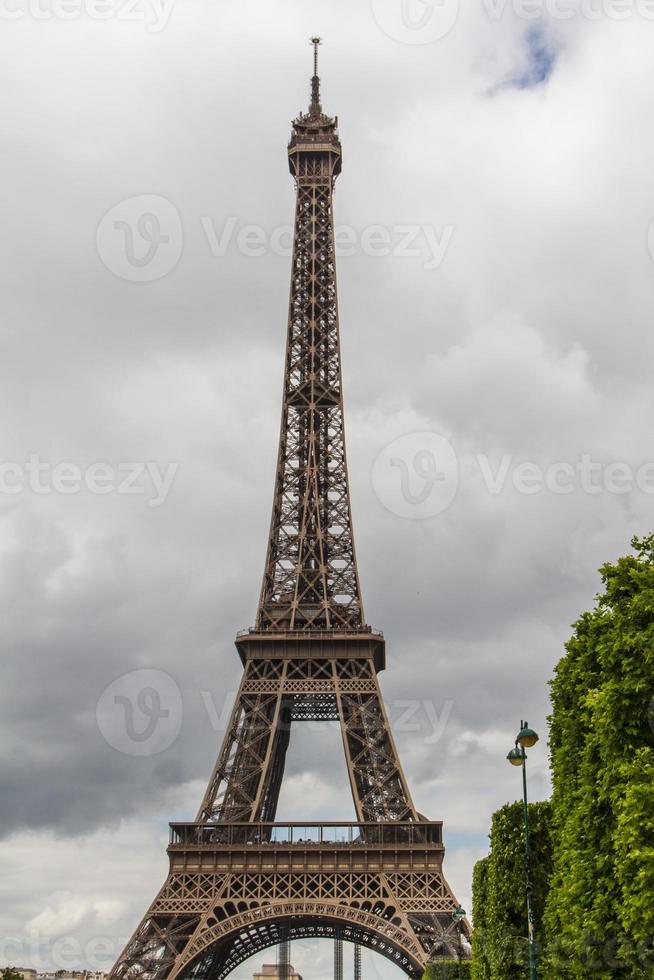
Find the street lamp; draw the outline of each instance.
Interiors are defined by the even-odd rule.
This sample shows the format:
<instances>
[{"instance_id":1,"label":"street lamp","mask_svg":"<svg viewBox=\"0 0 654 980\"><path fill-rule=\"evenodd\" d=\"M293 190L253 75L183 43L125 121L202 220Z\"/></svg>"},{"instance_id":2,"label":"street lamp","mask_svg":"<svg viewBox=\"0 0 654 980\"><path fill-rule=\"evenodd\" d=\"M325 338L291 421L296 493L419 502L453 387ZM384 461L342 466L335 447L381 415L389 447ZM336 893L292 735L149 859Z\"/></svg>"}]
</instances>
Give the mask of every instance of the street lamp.
<instances>
[{"instance_id":1,"label":"street lamp","mask_svg":"<svg viewBox=\"0 0 654 980\"><path fill-rule=\"evenodd\" d=\"M534 747L539 740L538 734L528 726L527 721L521 721L521 727L515 741L515 746L510 751L506 757L513 766L522 766L525 839L525 857L526 889L529 947L530 980L537 980L537 955L532 896L530 839L526 768L527 755L525 749Z\"/></svg>"}]
</instances>

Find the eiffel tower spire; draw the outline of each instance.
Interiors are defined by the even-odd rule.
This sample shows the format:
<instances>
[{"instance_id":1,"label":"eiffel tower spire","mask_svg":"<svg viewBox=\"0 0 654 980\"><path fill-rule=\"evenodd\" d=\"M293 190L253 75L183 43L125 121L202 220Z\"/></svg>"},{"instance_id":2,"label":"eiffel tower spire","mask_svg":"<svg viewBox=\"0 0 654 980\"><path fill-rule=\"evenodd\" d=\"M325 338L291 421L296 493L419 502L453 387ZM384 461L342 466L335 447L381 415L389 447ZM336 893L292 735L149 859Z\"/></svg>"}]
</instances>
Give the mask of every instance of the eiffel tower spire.
<instances>
[{"instance_id":1,"label":"eiffel tower spire","mask_svg":"<svg viewBox=\"0 0 654 980\"><path fill-rule=\"evenodd\" d=\"M318 73L318 48L321 43L321 37L312 37L310 41L314 49L314 58L313 62L314 68L311 84L311 100L309 114L315 118L322 114L322 107L320 103L320 79Z\"/></svg>"},{"instance_id":2,"label":"eiffel tower spire","mask_svg":"<svg viewBox=\"0 0 654 980\"><path fill-rule=\"evenodd\" d=\"M341 146L337 131L337 119L322 115L317 62L320 38L311 38L315 50L310 112L296 117L288 149L289 165L296 187L295 227L285 365L281 431L268 550L257 619L257 630L355 630L364 626L363 612L353 538L345 443L333 218L333 195L335 180L341 169Z\"/></svg>"}]
</instances>

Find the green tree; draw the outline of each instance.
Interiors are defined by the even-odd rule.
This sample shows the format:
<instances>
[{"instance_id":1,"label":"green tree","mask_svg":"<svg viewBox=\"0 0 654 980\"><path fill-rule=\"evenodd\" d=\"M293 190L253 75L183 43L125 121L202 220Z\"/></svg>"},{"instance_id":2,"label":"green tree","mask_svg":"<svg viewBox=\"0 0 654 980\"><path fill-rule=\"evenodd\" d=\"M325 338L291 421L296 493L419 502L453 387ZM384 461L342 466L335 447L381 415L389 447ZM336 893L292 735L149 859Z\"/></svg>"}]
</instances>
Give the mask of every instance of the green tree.
<instances>
[{"instance_id":1,"label":"green tree","mask_svg":"<svg viewBox=\"0 0 654 980\"><path fill-rule=\"evenodd\" d=\"M554 871L546 909L547 954L543 976L551 980L593 977L600 980L654 977L652 942L654 935L654 731L652 723L652 696L654 692L654 536L631 541L636 553L600 569L605 592L598 596L595 609L581 616L552 681L552 712L550 720L550 745L553 783L552 814L554 849Z\"/></svg>"},{"instance_id":2,"label":"green tree","mask_svg":"<svg viewBox=\"0 0 654 980\"><path fill-rule=\"evenodd\" d=\"M480 860L475 864L473 872L473 920L474 926L472 938L472 980L491 980L491 964L487 953L488 909L488 878L490 863L490 856Z\"/></svg>"},{"instance_id":3,"label":"green tree","mask_svg":"<svg viewBox=\"0 0 654 980\"><path fill-rule=\"evenodd\" d=\"M13 966L8 966L0 970L0 980L23 980L22 974L18 972Z\"/></svg>"},{"instance_id":4,"label":"green tree","mask_svg":"<svg viewBox=\"0 0 654 980\"><path fill-rule=\"evenodd\" d=\"M526 909L526 887L524 845L523 803L507 804L493 815L490 839L490 855L476 864L473 879L473 980L525 980L528 961L528 927ZM552 845L550 831L550 804L546 802L529 805L530 833L532 860L531 871L534 911L539 945L543 939L542 921L552 868Z\"/></svg>"},{"instance_id":5,"label":"green tree","mask_svg":"<svg viewBox=\"0 0 654 980\"><path fill-rule=\"evenodd\" d=\"M471 965L469 960L461 961L444 961L431 963L427 967L423 975L423 980L460 980L470 980L471 976Z\"/></svg>"}]
</instances>

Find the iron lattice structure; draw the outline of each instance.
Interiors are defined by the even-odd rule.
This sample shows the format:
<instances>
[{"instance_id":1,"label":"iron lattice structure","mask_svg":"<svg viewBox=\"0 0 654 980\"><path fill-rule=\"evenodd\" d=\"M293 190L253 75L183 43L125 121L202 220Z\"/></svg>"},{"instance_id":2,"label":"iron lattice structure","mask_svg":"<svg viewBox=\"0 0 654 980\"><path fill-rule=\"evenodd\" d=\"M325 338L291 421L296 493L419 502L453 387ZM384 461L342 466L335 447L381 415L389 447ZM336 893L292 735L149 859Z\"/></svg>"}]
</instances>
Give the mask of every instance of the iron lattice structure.
<instances>
[{"instance_id":1,"label":"iron lattice structure","mask_svg":"<svg viewBox=\"0 0 654 980\"><path fill-rule=\"evenodd\" d=\"M315 38L311 107L294 121L288 153L297 199L281 434L269 544L256 626L236 638L244 670L229 725L195 823L171 825L169 877L112 970L111 980L221 980L244 959L266 948L300 938L323 937L376 949L417 979L429 960L458 955L461 929L468 934L468 923L458 924L451 917L458 904L443 875L442 827L417 813L399 761L377 679L386 662L383 635L365 625L354 549L345 449L333 221L333 189L342 161L336 121L321 111ZM353 823L283 824L274 823L291 724L309 720L339 721L357 821Z\"/></svg>"},{"instance_id":2,"label":"iron lattice structure","mask_svg":"<svg viewBox=\"0 0 654 980\"><path fill-rule=\"evenodd\" d=\"M288 156L297 191L283 406L277 474L267 558L257 622L258 629L359 629L364 624L353 538L345 446L333 218L333 192L335 180L341 169L341 147L337 132L337 120L324 115L320 106L318 76L314 74L310 112L294 121Z\"/></svg>"},{"instance_id":3,"label":"iron lattice structure","mask_svg":"<svg viewBox=\"0 0 654 980\"><path fill-rule=\"evenodd\" d=\"M343 941L339 934L334 942L334 963L333 976L334 980L343 980Z\"/></svg>"}]
</instances>

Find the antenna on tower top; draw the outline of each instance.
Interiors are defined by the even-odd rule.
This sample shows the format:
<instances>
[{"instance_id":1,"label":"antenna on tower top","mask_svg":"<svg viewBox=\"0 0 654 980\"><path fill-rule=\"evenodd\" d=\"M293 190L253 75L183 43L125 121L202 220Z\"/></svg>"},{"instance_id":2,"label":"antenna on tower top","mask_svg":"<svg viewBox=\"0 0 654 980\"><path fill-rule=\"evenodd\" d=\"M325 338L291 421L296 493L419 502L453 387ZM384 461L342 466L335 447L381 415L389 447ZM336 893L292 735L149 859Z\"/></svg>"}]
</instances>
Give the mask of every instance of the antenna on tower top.
<instances>
[{"instance_id":1,"label":"antenna on tower top","mask_svg":"<svg viewBox=\"0 0 654 980\"><path fill-rule=\"evenodd\" d=\"M318 48L322 42L322 38L315 36L309 39L314 48L314 75L317 76L318 72Z\"/></svg>"},{"instance_id":2,"label":"antenna on tower top","mask_svg":"<svg viewBox=\"0 0 654 980\"><path fill-rule=\"evenodd\" d=\"M314 51L313 56L313 76L311 82L311 95L310 114L313 118L322 114L322 107L320 103L320 80L318 74L318 48L322 41L320 37L315 36L310 38L310 42L313 46Z\"/></svg>"}]
</instances>

